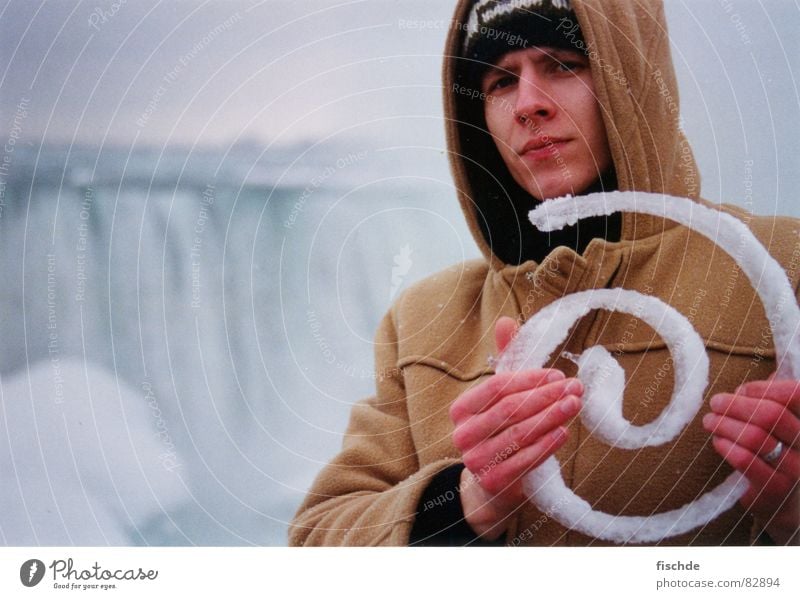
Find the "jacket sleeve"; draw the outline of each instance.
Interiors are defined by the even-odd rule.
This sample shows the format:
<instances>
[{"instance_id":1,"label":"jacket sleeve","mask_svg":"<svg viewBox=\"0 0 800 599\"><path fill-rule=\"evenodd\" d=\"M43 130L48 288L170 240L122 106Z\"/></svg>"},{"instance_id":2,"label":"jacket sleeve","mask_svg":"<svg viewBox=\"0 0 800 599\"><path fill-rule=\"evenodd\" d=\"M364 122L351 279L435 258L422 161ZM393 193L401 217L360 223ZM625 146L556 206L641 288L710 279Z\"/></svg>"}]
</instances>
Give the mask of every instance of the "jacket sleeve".
<instances>
[{"instance_id":1,"label":"jacket sleeve","mask_svg":"<svg viewBox=\"0 0 800 599\"><path fill-rule=\"evenodd\" d=\"M408 544L419 501L432 478L439 472L457 463L458 459L445 459L420 468L409 424L403 373L397 366L397 337L393 313L389 311L379 326L375 341L376 395L358 403L353 408L341 452L319 474L298 511L289 529L289 544L295 546L390 545L399 546Z\"/></svg>"}]
</instances>

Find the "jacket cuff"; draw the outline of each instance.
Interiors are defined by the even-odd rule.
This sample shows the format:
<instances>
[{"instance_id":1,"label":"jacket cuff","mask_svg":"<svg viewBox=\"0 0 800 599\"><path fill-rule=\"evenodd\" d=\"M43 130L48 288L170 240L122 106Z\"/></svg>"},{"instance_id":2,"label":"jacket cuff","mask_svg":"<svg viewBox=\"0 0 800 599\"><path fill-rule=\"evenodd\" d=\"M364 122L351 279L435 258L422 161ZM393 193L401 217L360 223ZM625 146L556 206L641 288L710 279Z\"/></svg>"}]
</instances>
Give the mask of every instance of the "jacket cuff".
<instances>
[{"instance_id":1,"label":"jacket cuff","mask_svg":"<svg viewBox=\"0 0 800 599\"><path fill-rule=\"evenodd\" d=\"M465 519L460 498L460 479L464 465L460 463L446 468L434 475L419 500L416 517L410 534L409 545L416 546L501 546L505 544L503 536L496 541L486 541L476 535Z\"/></svg>"}]
</instances>

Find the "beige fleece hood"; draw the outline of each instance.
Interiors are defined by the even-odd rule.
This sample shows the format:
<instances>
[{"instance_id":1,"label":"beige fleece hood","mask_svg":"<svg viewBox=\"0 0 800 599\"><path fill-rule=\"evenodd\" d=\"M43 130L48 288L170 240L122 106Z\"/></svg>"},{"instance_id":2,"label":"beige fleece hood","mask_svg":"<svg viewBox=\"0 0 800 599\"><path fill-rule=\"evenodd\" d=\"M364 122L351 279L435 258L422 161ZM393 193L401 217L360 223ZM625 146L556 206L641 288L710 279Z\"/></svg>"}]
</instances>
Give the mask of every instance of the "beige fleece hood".
<instances>
[{"instance_id":1,"label":"beige fleece hood","mask_svg":"<svg viewBox=\"0 0 800 599\"><path fill-rule=\"evenodd\" d=\"M690 146L680 129L679 98L662 0L570 0L584 38L575 42L577 49L587 49L596 91L609 141L619 191L660 192L697 199L700 193L700 177ZM445 119L450 160L461 206L474 237L483 254L496 271L506 265L495 253L479 221L480 209L496 199L487 198L480 174L488 169L503 170L499 158L493 159L488 134L481 135L469 115L475 108L468 95L456 92L463 81L460 74L471 60L461 57L473 0L459 0L446 44L443 72ZM642 239L671 227L665 220L634 214L623 216L621 239ZM562 33L568 37L573 29L566 22ZM521 216L519 227L532 226Z\"/></svg>"}]
</instances>

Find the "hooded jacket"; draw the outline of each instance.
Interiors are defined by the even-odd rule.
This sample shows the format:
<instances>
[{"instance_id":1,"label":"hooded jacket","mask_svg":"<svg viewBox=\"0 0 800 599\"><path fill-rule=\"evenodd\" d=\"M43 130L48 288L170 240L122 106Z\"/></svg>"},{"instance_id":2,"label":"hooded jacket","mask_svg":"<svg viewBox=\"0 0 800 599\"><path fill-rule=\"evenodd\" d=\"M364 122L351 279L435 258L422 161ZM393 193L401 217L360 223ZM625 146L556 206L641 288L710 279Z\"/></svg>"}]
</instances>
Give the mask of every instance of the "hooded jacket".
<instances>
[{"instance_id":1,"label":"hooded jacket","mask_svg":"<svg viewBox=\"0 0 800 599\"><path fill-rule=\"evenodd\" d=\"M714 450L701 422L713 394L732 390L747 380L764 379L775 370L771 331L758 297L733 260L708 240L669 220L628 212L622 217L618 241L594 238L583 248L555 247L539 260L513 260L514 244L498 252L493 241L508 233L479 216L492 211L495 190L488 189L480 167L494 159L469 114L474 108L466 94L456 92L463 83L461 54L471 1L459 1L447 42L443 74L446 125L451 164L462 210L484 258L459 264L428 278L405 291L382 320L375 340L376 394L354 406L341 453L318 476L290 528L291 545L407 545L416 519L426 507L421 500L435 477L461 461L453 442L449 406L460 394L493 374L494 324L503 315L522 322L559 297L591 288L625 288L656 296L687 317L705 342L711 363L703 407L675 441L663 446L629 450L611 447L591 435L576 417L570 424L568 442L556 453L566 484L596 510L619 515L645 515L679 508L722 482L732 470ZM710 205L699 197L700 179L691 150L679 127L677 87L661 0L571 0L580 25L610 145L618 189L669 193ZM669 402L673 388L672 359L661 338L645 323L628 314L597 310L575 324L563 349L576 354L593 345L604 345L626 371L623 416L638 426L654 420ZM512 518L504 542L510 545L606 545L601 541L567 529L528 502ZM800 251L795 219L755 217L740 209L722 205L723 210L743 220L785 269L796 292ZM663 540L660 544L738 545L754 543L762 526L737 505L698 530ZM550 364L573 377L575 366L561 357ZM529 225L522 212L518 227L521 236ZM497 178L508 177L498 165Z\"/></svg>"}]
</instances>

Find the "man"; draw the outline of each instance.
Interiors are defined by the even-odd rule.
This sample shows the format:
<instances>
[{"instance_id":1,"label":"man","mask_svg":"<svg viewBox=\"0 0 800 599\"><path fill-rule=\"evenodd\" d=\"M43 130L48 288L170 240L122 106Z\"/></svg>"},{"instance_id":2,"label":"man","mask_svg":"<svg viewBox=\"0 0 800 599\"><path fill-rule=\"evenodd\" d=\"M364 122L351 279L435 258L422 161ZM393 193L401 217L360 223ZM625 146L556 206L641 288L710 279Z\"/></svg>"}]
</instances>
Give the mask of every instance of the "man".
<instances>
[{"instance_id":1,"label":"man","mask_svg":"<svg viewBox=\"0 0 800 599\"><path fill-rule=\"evenodd\" d=\"M639 214L581 220L576 226L552 235L535 231L525 217L530 208L555 197L618 189L666 193L699 201L699 178L691 151L678 125L677 92L660 1L464 0L457 5L447 46L444 73L448 141L462 209L486 260L467 262L409 288L384 318L376 339L377 393L355 407L342 452L320 475L294 521L289 537L293 544L433 544L588 545L600 541L565 528L551 516L558 506L534 507L522 494L521 478L552 455L558 456L567 485L599 511L622 515L648 515L678 508L715 486L735 468L745 473L751 486L741 503L700 529L662 541L671 544L797 543L800 526L799 498L800 391L795 381L766 382L775 367L769 327L752 289L739 275L734 262L707 240L670 221ZM673 444L632 451L611 447L591 435L575 417L581 409L583 386L570 362L559 356L544 370L494 374L491 359L508 344L516 327L554 300L577 291L604 287L632 289L655 296L689 317L709 350L710 380L703 408ZM671 400L672 358L658 334L630 315L593 311L575 326L562 349L576 354L593 345L605 345L627 373L623 415L637 425L652 421ZM793 220L755 218L748 224L781 265L788 266L797 241ZM790 265L787 273L795 290L799 274ZM725 210L746 220L747 214L727 206Z\"/></svg>"}]
</instances>

